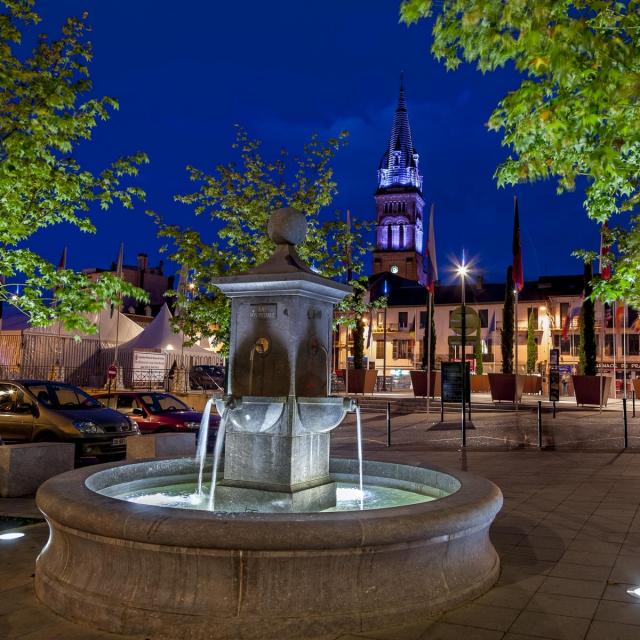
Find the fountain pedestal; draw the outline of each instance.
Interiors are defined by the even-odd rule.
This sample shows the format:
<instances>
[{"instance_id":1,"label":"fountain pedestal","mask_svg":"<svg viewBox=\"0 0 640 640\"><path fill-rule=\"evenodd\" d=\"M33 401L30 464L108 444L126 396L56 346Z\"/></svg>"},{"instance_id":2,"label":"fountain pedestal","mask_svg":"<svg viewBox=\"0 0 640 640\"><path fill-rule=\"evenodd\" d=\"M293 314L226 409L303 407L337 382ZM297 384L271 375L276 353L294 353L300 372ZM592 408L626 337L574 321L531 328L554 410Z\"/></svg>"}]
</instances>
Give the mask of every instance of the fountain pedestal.
<instances>
[{"instance_id":1,"label":"fountain pedestal","mask_svg":"<svg viewBox=\"0 0 640 640\"><path fill-rule=\"evenodd\" d=\"M351 405L340 398L328 397L330 386L333 305L351 292L351 288L315 274L302 262L294 247L304 239L306 223L302 214L292 209L281 209L272 215L269 225L269 235L276 244L275 252L267 262L243 274L215 279L214 283L231 301L231 333L229 369L229 398L219 403L218 410L222 415L228 407L224 478L215 492L250 502L250 508L258 509L261 504L271 507L274 501L284 509L298 510L301 506L315 511L335 505L335 490L329 479L329 431L339 425Z\"/></svg>"}]
</instances>

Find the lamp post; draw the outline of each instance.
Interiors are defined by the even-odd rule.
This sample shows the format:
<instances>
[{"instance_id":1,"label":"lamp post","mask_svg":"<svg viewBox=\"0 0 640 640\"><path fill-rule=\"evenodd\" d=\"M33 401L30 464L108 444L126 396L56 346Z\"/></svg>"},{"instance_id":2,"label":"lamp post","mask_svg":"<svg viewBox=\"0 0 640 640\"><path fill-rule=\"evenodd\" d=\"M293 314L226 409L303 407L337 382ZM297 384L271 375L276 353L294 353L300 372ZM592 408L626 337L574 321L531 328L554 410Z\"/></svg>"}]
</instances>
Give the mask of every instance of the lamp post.
<instances>
[{"instance_id":1,"label":"lamp post","mask_svg":"<svg viewBox=\"0 0 640 640\"><path fill-rule=\"evenodd\" d=\"M466 310L465 305L466 301L465 296L465 278L469 272L468 266L465 262L464 254L461 262L457 267L456 271L461 281L461 349L461 370L462 374L461 381L461 404L462 412L461 416L462 422L462 446L466 448L466 408L465 404L466 398L466 359L465 355L466 341Z\"/></svg>"},{"instance_id":2,"label":"lamp post","mask_svg":"<svg viewBox=\"0 0 640 640\"><path fill-rule=\"evenodd\" d=\"M388 298L385 303L384 309L383 324L383 346L384 344L383 353L383 376L382 391L387 391L386 384L386 365L387 343L387 316ZM383 289L383 293L386 297L388 294L388 285L385 279Z\"/></svg>"}]
</instances>

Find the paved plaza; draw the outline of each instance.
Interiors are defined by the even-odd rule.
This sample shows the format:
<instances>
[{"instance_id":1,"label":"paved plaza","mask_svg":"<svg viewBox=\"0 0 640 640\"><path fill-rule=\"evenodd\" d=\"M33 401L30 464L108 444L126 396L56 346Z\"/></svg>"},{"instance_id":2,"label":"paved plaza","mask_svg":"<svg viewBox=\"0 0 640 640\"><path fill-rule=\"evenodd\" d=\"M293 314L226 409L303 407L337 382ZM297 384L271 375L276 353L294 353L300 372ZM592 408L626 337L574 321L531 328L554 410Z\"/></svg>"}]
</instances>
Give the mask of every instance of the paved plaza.
<instances>
[{"instance_id":1,"label":"paved plaza","mask_svg":"<svg viewBox=\"0 0 640 640\"><path fill-rule=\"evenodd\" d=\"M474 445L472 440L466 452L435 450L429 435L453 437L450 432L432 429L424 413L393 415L392 447L387 447L385 414L366 412L364 416L365 457L371 459L418 465L432 465L471 472L492 479L503 491L505 503L490 532L502 560L502 572L497 587L473 602L434 620L416 622L407 619L407 626L354 635L341 635L338 640L522 640L540 638L563 640L635 640L640 637L640 600L627 594L627 589L640 585L640 456L632 451L572 451L559 449L539 451L533 447L499 451ZM0 637L6 640L102 640L124 637L94 631L63 621L37 601L33 592L34 561L47 539L47 526L41 524L24 528L26 536L20 540L0 543ZM557 429L572 430L582 437L583 431L596 428L606 432L610 427L603 423L598 428L597 411L559 413ZM355 457L355 428L351 420L334 432L333 439L335 456ZM1 515L34 517L33 500L4 500L0 500ZM491 423L489 410L476 425L476 437L498 429L516 430L516 422L507 427ZM640 436L638 420L630 428ZM569 425L571 415L581 424ZM606 446L615 449L613 440Z\"/></svg>"}]
</instances>

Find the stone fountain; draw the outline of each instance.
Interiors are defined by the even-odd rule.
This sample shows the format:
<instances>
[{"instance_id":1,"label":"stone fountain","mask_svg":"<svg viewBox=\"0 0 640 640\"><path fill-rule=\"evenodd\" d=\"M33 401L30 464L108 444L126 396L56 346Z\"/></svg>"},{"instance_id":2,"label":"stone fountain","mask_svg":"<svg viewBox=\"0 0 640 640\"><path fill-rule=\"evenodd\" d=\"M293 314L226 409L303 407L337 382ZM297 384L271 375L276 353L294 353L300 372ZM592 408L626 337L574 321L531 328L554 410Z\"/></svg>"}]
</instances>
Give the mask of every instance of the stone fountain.
<instances>
[{"instance_id":1,"label":"stone fountain","mask_svg":"<svg viewBox=\"0 0 640 640\"><path fill-rule=\"evenodd\" d=\"M359 461L329 458L329 434L354 407L348 399L330 396L331 323L333 304L349 293L349 288L318 276L302 263L294 247L303 240L306 226L303 215L287 208L273 213L268 231L277 248L270 260L246 273L217 280L216 284L232 301L229 394L218 406L227 430L223 472L214 474L215 461L207 467L215 494L215 510L207 510L196 490L200 464L195 459L155 460L135 464L119 463L77 470L53 478L42 486L36 499L50 526L50 539L37 560L35 588L43 603L70 620L115 633L141 634L167 640L304 640L379 629L435 615L483 593L497 580L500 562L489 538L489 527L502 503L501 493L493 483L466 473L369 461L363 463L364 491L359 491ZM340 496L355 493L360 497L354 504Z\"/></svg>"},{"instance_id":2,"label":"stone fountain","mask_svg":"<svg viewBox=\"0 0 640 640\"><path fill-rule=\"evenodd\" d=\"M340 424L353 404L347 399L330 396L330 359L332 336L333 305L351 292L351 287L333 282L312 272L301 260L294 247L304 240L306 232L305 216L293 209L280 209L271 216L268 228L269 237L276 243L276 251L265 263L241 275L221 278L213 282L231 301L231 334L229 368L229 398L218 403L220 415L228 411L224 472L224 479L216 489L217 499L242 503L253 509L273 511L274 503L280 511L319 511L336 505L336 488L329 475L329 432Z\"/></svg>"}]
</instances>

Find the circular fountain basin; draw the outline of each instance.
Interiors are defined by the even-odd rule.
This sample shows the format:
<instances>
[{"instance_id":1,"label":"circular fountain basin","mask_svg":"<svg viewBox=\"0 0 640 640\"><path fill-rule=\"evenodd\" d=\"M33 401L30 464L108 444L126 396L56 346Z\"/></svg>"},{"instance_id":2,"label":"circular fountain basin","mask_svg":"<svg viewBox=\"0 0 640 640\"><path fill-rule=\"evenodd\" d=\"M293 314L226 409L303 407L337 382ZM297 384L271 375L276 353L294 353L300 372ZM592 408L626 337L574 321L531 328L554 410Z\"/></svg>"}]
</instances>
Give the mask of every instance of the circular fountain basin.
<instances>
[{"instance_id":1,"label":"circular fountain basin","mask_svg":"<svg viewBox=\"0 0 640 640\"><path fill-rule=\"evenodd\" d=\"M50 524L50 539L36 562L36 592L41 601L65 618L115 633L144 634L173 640L322 638L383 628L435 615L483 593L496 582L500 562L489 538L489 527L502 504L502 494L492 482L466 473L364 461L365 486L406 494L398 507L307 513L224 512L141 504L135 497L163 494L162 487L188 486L198 472L194 460L178 459L127 464L119 463L69 472L48 480L38 491L37 503ZM331 461L331 479L345 489L357 483L358 461L335 459Z\"/></svg>"}]
</instances>

